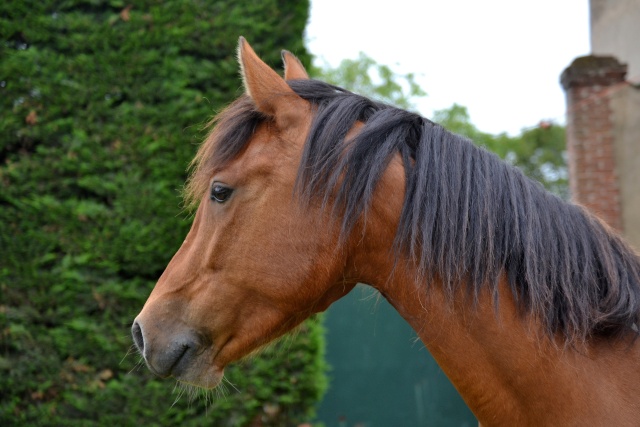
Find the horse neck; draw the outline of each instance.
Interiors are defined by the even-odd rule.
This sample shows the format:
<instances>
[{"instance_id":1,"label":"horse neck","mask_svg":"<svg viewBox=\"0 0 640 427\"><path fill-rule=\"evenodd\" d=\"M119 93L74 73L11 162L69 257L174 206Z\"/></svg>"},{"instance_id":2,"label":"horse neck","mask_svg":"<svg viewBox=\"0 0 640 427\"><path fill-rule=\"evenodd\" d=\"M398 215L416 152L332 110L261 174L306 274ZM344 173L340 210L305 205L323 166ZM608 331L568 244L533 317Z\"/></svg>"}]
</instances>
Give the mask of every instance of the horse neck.
<instances>
[{"instance_id":1,"label":"horse neck","mask_svg":"<svg viewBox=\"0 0 640 427\"><path fill-rule=\"evenodd\" d=\"M503 277L498 286L498 304L489 286L482 287L475 301L467 295L466 286L459 286L452 298L436 278L431 284L417 278L416 270L407 263L396 260L393 254L393 241L403 197L403 175L401 163L396 158L379 184L381 200L375 201L367 215L366 228L354 251L352 264L359 280L378 289L413 328L483 425L578 425L581 419L592 425L617 419L620 425L631 425L640 419L640 405L629 401L628 396L640 394L640 370L636 369L640 356L640 345L635 341L596 340L573 347L564 345L562 337L549 337L539 321L517 309L509 287ZM620 409L620 400L628 403L626 411Z\"/></svg>"}]
</instances>

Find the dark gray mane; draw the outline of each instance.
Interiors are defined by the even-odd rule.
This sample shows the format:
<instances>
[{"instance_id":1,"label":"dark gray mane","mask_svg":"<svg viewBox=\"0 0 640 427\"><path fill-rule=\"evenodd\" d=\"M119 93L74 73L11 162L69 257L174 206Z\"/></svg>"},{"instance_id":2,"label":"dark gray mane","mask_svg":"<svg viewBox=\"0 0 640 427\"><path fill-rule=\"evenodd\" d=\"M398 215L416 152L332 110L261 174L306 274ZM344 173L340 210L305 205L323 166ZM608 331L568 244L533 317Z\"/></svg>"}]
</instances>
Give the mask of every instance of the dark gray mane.
<instances>
[{"instance_id":1,"label":"dark gray mane","mask_svg":"<svg viewBox=\"0 0 640 427\"><path fill-rule=\"evenodd\" d=\"M550 334L562 333L567 341L584 340L590 337L618 335L635 330L640 321L640 260L624 241L581 207L566 202L553 195L496 156L418 115L373 101L319 81L299 80L287 82L297 94L315 105L316 111L302 156L296 188L304 199L318 198L326 204L331 194L337 194L335 205L342 216L342 233L346 236L370 205L377 183L394 155L398 152L403 159L406 177L405 200L396 237L396 247L416 263L426 284L436 273L451 294L459 286L466 286L473 296L485 285L495 291L499 278L504 273L520 308L541 318ZM197 162L223 163L238 155L250 138L248 134L262 119L246 96L232 106L209 139L225 141L218 150L207 150ZM344 141L347 134L357 121L365 124L353 139Z\"/></svg>"}]
</instances>

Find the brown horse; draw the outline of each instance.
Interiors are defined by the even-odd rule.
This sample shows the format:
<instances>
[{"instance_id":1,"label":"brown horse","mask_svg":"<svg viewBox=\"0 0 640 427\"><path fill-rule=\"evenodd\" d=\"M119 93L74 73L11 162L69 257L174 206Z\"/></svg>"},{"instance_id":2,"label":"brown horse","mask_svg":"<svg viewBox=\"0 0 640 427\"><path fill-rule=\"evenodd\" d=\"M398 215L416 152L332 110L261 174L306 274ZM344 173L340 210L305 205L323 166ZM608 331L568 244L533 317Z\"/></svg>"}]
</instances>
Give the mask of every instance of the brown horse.
<instances>
[{"instance_id":1,"label":"brown horse","mask_svg":"<svg viewBox=\"0 0 640 427\"><path fill-rule=\"evenodd\" d=\"M133 338L153 373L210 389L221 381L224 367L289 331L313 313L323 311L360 282L374 286L413 327L482 424L513 426L640 426L640 342L637 338L640 313L640 259L617 235L583 209L556 198L493 155L421 117L310 79L296 57L284 51L285 79L261 61L241 37L238 52L246 93L215 118L215 126L197 154L187 189L187 201L198 206L192 228L133 324Z\"/></svg>"}]
</instances>

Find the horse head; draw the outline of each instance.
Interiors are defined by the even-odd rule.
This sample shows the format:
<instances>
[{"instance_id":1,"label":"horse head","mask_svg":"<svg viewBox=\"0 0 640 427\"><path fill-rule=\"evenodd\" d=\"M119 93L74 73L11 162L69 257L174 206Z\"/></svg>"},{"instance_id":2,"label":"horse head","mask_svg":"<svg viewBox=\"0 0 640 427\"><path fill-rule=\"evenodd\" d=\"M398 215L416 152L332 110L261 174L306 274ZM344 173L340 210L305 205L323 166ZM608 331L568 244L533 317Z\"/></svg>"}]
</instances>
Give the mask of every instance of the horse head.
<instances>
[{"instance_id":1,"label":"horse head","mask_svg":"<svg viewBox=\"0 0 640 427\"><path fill-rule=\"evenodd\" d=\"M224 368L229 362L239 359L290 330L314 313L325 310L331 303L351 290L356 283L344 268L349 261L347 244L339 239L339 228L317 204L302 204L296 195L295 182L301 155L313 112L311 104L296 94L284 80L307 79L307 74L300 62L290 52L284 52L285 78L281 77L258 57L246 41L240 38L238 53L246 94L220 114L217 125L200 149L188 191L197 204L194 221L188 235L160 278L133 325L133 337L149 368L160 377L173 376L182 381L207 388L216 386L221 380Z\"/></svg>"}]
</instances>

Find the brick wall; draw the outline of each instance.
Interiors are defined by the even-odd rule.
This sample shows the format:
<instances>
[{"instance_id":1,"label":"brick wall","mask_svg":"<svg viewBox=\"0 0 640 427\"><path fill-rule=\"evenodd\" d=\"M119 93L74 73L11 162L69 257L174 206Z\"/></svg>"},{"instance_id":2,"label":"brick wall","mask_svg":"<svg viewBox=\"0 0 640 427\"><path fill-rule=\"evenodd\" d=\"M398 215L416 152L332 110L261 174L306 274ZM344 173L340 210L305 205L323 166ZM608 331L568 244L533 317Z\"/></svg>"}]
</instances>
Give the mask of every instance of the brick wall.
<instances>
[{"instance_id":1,"label":"brick wall","mask_svg":"<svg viewBox=\"0 0 640 427\"><path fill-rule=\"evenodd\" d=\"M588 208L615 229L622 231L622 220L619 179L616 164L614 119L612 111L611 100L612 95L625 82L626 65L620 64L615 58L608 56L587 56L576 59L562 74L561 82L566 92L567 102L567 144L569 163L569 179L572 200Z\"/></svg>"}]
</instances>

